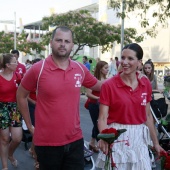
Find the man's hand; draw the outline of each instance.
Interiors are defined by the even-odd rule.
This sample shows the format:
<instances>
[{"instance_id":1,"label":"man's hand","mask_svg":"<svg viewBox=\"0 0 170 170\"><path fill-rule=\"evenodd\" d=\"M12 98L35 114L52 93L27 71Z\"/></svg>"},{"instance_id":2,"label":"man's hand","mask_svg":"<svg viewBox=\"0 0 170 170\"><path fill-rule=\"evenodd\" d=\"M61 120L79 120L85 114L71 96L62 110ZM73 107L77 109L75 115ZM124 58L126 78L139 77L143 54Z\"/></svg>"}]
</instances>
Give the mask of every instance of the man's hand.
<instances>
[{"instance_id":1,"label":"man's hand","mask_svg":"<svg viewBox=\"0 0 170 170\"><path fill-rule=\"evenodd\" d=\"M33 137L34 132L34 128L35 129L33 125L27 129L30 131L30 132Z\"/></svg>"}]
</instances>

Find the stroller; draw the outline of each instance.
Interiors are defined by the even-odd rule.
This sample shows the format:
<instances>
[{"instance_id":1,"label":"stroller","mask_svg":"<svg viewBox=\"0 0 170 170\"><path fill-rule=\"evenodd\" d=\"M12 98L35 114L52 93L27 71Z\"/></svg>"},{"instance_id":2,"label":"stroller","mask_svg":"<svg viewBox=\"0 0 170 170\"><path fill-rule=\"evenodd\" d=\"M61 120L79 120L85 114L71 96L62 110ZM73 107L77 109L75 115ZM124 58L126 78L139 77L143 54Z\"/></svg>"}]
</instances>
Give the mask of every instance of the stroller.
<instances>
[{"instance_id":1,"label":"stroller","mask_svg":"<svg viewBox=\"0 0 170 170\"><path fill-rule=\"evenodd\" d=\"M159 93L159 98L156 99L156 93L153 93L152 97L152 101L150 103L150 109L153 116L155 120L158 133L159 144L167 151L170 150L170 115L167 115L168 108L168 104L166 102L165 95L164 93L162 94ZM161 98L160 96L161 94Z\"/></svg>"}]
</instances>

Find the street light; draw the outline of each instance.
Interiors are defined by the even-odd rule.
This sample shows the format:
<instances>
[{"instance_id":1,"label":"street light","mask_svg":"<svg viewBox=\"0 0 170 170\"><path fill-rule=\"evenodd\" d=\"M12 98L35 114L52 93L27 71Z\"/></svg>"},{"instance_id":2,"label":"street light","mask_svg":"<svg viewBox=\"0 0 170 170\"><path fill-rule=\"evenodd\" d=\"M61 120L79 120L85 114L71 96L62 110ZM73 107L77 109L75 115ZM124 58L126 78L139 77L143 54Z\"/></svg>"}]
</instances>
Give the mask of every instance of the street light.
<instances>
[{"instance_id":1,"label":"street light","mask_svg":"<svg viewBox=\"0 0 170 170\"><path fill-rule=\"evenodd\" d=\"M124 43L124 10L125 0L122 0L122 15L123 15L121 19L121 50L119 51L122 51Z\"/></svg>"},{"instance_id":2,"label":"street light","mask_svg":"<svg viewBox=\"0 0 170 170\"><path fill-rule=\"evenodd\" d=\"M16 12L14 12L14 20L0 20L0 23L13 24L14 26L14 49L16 49Z\"/></svg>"}]
</instances>

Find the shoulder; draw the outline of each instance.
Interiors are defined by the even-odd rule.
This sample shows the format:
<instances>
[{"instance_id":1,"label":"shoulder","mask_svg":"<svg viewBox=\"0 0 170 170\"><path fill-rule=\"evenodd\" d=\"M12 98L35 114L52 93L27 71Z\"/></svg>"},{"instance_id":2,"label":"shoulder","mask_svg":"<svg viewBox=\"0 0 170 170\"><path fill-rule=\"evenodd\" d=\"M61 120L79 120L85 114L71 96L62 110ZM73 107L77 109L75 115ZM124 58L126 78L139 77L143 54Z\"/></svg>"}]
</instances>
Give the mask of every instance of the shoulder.
<instances>
[{"instance_id":1,"label":"shoulder","mask_svg":"<svg viewBox=\"0 0 170 170\"><path fill-rule=\"evenodd\" d=\"M119 79L119 75L116 75L114 76L110 78L109 78L103 82L103 85L106 86L114 86L118 83Z\"/></svg>"},{"instance_id":2,"label":"shoulder","mask_svg":"<svg viewBox=\"0 0 170 170\"><path fill-rule=\"evenodd\" d=\"M25 68L25 65L19 62L18 61L18 66L21 67Z\"/></svg>"}]
</instances>

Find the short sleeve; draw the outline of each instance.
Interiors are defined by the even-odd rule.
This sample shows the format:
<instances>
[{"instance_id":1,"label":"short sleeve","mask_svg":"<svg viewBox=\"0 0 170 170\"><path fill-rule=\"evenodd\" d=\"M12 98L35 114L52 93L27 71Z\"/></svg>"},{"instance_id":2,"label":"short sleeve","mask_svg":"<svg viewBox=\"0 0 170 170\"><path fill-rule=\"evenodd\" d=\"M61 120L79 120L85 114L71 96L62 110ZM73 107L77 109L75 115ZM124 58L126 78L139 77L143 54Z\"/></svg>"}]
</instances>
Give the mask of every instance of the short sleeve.
<instances>
[{"instance_id":1,"label":"short sleeve","mask_svg":"<svg viewBox=\"0 0 170 170\"><path fill-rule=\"evenodd\" d=\"M32 66L26 73L21 81L21 84L26 90L31 91L35 91L37 84L37 76L36 75L38 74L35 73L34 66Z\"/></svg>"},{"instance_id":2,"label":"short sleeve","mask_svg":"<svg viewBox=\"0 0 170 170\"><path fill-rule=\"evenodd\" d=\"M105 83L104 82L101 88L100 95L99 103L100 102L102 104L109 106L110 104L110 97L109 96L110 94L108 85Z\"/></svg>"}]
</instances>

